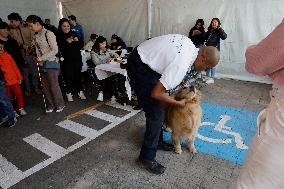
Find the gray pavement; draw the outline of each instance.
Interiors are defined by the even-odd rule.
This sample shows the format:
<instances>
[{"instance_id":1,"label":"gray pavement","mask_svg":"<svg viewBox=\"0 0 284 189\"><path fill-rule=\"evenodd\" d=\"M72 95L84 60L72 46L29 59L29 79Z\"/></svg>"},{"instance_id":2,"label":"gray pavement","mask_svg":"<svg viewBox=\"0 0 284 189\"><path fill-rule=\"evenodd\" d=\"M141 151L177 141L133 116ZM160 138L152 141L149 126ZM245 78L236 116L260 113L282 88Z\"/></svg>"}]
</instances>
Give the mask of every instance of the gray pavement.
<instances>
[{"instance_id":1,"label":"gray pavement","mask_svg":"<svg viewBox=\"0 0 284 189\"><path fill-rule=\"evenodd\" d=\"M84 188L165 188L212 189L233 189L240 171L240 166L229 161L203 153L193 155L184 150L180 156L172 152L157 151L157 160L167 167L166 173L159 176L151 174L137 165L136 160L139 154L140 146L143 139L143 131L145 120L143 112L138 113L127 108L123 110L110 104L97 107L94 112L90 108L89 113L73 114L98 103L93 96L88 96L88 100L82 101L76 99L74 103L69 103L63 113L52 113L47 116L42 115L42 106L40 97L33 97L27 99L26 108L29 114L21 118L14 128L0 128L0 183L2 187L19 188L67 188L71 189ZM269 102L269 93L270 85L230 80L216 80L215 84L202 87L203 102L210 102L255 111L261 111ZM65 117L71 114L71 125L59 126L58 123L66 123ZM75 131L76 128L82 128L87 132ZM30 143L24 142L28 137L33 139Z\"/></svg>"}]
</instances>

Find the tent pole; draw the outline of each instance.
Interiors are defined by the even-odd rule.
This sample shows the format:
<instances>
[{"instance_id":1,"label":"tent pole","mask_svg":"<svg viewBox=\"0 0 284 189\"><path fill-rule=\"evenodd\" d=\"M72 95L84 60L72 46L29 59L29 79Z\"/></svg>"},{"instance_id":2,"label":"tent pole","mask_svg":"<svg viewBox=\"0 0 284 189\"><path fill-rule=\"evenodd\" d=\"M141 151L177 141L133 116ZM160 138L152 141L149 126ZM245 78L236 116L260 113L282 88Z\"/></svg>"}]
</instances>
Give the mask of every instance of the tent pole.
<instances>
[{"instance_id":1,"label":"tent pole","mask_svg":"<svg viewBox=\"0 0 284 189\"><path fill-rule=\"evenodd\" d=\"M151 28L152 14L152 0L147 0L148 10L148 39L152 38L151 37Z\"/></svg>"}]
</instances>

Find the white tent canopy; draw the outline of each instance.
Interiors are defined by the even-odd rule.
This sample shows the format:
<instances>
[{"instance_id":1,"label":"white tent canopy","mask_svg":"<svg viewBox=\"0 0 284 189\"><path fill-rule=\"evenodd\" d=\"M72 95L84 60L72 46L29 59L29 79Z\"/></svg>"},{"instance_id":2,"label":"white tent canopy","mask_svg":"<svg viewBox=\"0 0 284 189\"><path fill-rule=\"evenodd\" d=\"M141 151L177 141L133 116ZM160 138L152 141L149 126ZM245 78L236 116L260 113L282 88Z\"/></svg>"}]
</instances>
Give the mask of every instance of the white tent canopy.
<instances>
[{"instance_id":1,"label":"white tent canopy","mask_svg":"<svg viewBox=\"0 0 284 189\"><path fill-rule=\"evenodd\" d=\"M34 14L39 16L43 18L41 19L49 18L53 24L57 25L58 21L59 13L58 4L57 0L0 0L0 18L2 18L2 20L7 21L7 17L10 13L15 12L20 14L23 20L25 20L29 15Z\"/></svg>"},{"instance_id":2,"label":"white tent canopy","mask_svg":"<svg viewBox=\"0 0 284 189\"><path fill-rule=\"evenodd\" d=\"M280 23L283 18L284 12L284 0L278 0L269 1L265 0L211 0L177 0L173 1L165 0L56 0L62 2L64 16L73 14L77 17L77 21L84 27L86 41L91 33L102 35L109 39L111 35L115 33L122 37L129 46L135 46L148 38L170 33L179 33L187 36L190 28L194 26L195 21L199 18L203 18L208 26L213 17L217 17L221 20L222 26L229 37L225 41L221 41L221 60L218 66L217 71L219 77L225 77L243 80L263 82L269 82L264 78L260 78L249 74L245 71L244 66L245 59L244 54L246 48L250 45L258 42L274 29L273 28ZM58 4L53 0L24 0L20 1L14 0L0 0L1 4L1 18L5 18L10 12L19 12L24 17L30 14L36 14L44 18L50 18L55 21L58 16Z\"/></svg>"}]
</instances>

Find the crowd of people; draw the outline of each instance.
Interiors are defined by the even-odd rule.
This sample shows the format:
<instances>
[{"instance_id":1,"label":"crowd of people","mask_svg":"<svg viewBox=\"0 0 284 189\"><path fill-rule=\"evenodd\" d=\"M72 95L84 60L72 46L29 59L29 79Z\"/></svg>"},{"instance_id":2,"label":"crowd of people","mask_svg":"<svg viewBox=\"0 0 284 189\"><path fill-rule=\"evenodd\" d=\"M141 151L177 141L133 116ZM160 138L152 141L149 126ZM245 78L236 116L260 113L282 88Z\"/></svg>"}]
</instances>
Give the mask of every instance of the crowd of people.
<instances>
[{"instance_id":1,"label":"crowd of people","mask_svg":"<svg viewBox=\"0 0 284 189\"><path fill-rule=\"evenodd\" d=\"M219 18L212 18L211 22L209 27L205 27L204 20L202 19L198 19L195 24L195 26L191 28L188 36L192 41L197 48L199 48L205 46L213 46L217 48L220 52L220 39L225 40L227 37L227 35L221 26L221 22L220 22ZM206 76L208 76L204 78L205 82L205 83L210 84L214 83L214 80L216 72L216 67L212 67L212 68L206 70Z\"/></svg>"},{"instance_id":2,"label":"crowd of people","mask_svg":"<svg viewBox=\"0 0 284 189\"><path fill-rule=\"evenodd\" d=\"M83 84L80 76L82 67L81 49L91 52L91 62L94 66L114 61L120 58L117 52L123 49L127 49L126 43L116 34L112 35L110 46L105 37L92 34L88 43L84 47L84 34L82 26L78 24L74 15L60 19L58 28L51 25L49 18L43 22L41 18L35 15L29 15L25 21L26 27L19 13L12 13L8 15L9 25L0 19L0 108L1 126L8 127L15 125L17 116L23 116L27 114L24 105L24 93L27 97L33 92L44 95L46 113L63 111L65 107L64 92L69 102L74 101L73 97L76 93L81 100L86 99L83 89ZM157 149L171 150L172 146L163 141L162 129L165 110L164 106L168 105L183 106L187 103L186 99L176 99L167 95L166 91L173 89L180 85L194 69L198 71L206 70L207 78L205 83L213 83L220 54L220 40L225 40L228 36L221 27L221 21L217 18L213 18L209 27L204 27L204 19L198 19L195 25L190 31L188 37L177 34L169 34L149 39L137 46L129 56L126 68L130 80L130 84L136 94L140 105L145 113L146 119L146 130L143 143L139 157L139 162L144 165L146 169L155 174L163 174L166 168L155 160ZM270 35L258 44L247 49L246 54L246 69L250 72L262 76L267 75L271 77L273 84L273 89L271 93L271 102L268 108L261 112L259 118L259 134L255 137L238 183L238 189L255 188L268 188L272 185L279 188L283 188L282 176L284 168L282 158L284 154L283 147L283 128L284 122L283 117L284 76L283 61L284 57L283 44L283 34L284 22L282 22ZM61 75L65 84L64 90L59 85L59 75ZM260 155L265 150L266 156Z\"/></svg>"},{"instance_id":3,"label":"crowd of people","mask_svg":"<svg viewBox=\"0 0 284 189\"><path fill-rule=\"evenodd\" d=\"M71 15L67 18L63 18L59 20L58 28L52 25L49 19L42 20L39 16L33 15L28 16L25 21L18 13L12 13L7 16L9 23L4 22L1 18L0 25L0 79L1 95L0 108L1 126L8 127L14 126L17 120L16 117L26 115L28 111L24 107L24 96L30 96L33 92L37 95L43 95L44 104L46 113L57 112L63 111L65 107L64 94L69 102L74 101L73 95L78 95L78 99L85 100L86 98L84 92L81 73L83 63L82 60L81 50L91 51L91 63L95 66L102 63L106 63L119 58L118 54L114 53L114 50L128 49L125 43L118 35L113 34L110 40L112 45L108 46L106 38L95 34L91 34L89 42L84 46L84 34L82 26L78 24L75 16Z\"/></svg>"}]
</instances>

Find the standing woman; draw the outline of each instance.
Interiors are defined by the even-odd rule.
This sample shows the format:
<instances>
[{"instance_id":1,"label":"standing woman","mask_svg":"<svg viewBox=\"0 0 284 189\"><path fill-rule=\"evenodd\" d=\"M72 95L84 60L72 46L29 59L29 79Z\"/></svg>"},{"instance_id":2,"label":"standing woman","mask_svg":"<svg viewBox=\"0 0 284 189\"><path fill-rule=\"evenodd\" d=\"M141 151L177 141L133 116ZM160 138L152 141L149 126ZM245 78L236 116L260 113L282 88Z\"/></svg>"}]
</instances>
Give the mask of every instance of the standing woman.
<instances>
[{"instance_id":1,"label":"standing woman","mask_svg":"<svg viewBox=\"0 0 284 189\"><path fill-rule=\"evenodd\" d=\"M64 18L62 18L59 22L59 26L58 31L57 40L60 52L64 58L64 60L61 64L61 68L65 83L66 85L66 89L65 87L67 98L69 102L73 101L73 99L72 92L77 93L80 99L85 100L86 98L83 92L83 90L81 78L81 72L83 63L82 62L81 51L80 53L81 45L78 36L75 32L71 31L70 26L68 19Z\"/></svg>"},{"instance_id":2,"label":"standing woman","mask_svg":"<svg viewBox=\"0 0 284 189\"><path fill-rule=\"evenodd\" d=\"M205 28L205 35L204 33L205 45L208 46L213 46L217 48L220 52L220 39L224 40L227 38L227 34L225 32L221 27L221 23L219 19L220 18L213 18L209 27L207 28ZM214 68L208 69L206 72L206 76L207 74L208 78L206 81L207 85L208 84L214 83L214 79L216 71L216 67L212 67Z\"/></svg>"},{"instance_id":3,"label":"standing woman","mask_svg":"<svg viewBox=\"0 0 284 189\"><path fill-rule=\"evenodd\" d=\"M58 48L55 35L51 31L47 30L43 27L43 22L40 17L35 15L31 15L27 17L26 21L31 29L35 32L34 40L35 48L36 46L37 60L38 62L42 63L43 67L41 75L42 84L44 93L47 99L47 103L46 112L49 113L53 111L60 112L64 109L65 105L64 106L64 101L60 87L59 88L58 78L60 70L60 66L57 59L56 55L58 52Z\"/></svg>"},{"instance_id":4,"label":"standing woman","mask_svg":"<svg viewBox=\"0 0 284 189\"><path fill-rule=\"evenodd\" d=\"M189 36L188 36L192 41L196 48L199 48L203 46L204 42L204 35L203 35L205 31L203 30L205 29L204 26L204 20L202 19L198 19L196 22L194 27L192 28L191 29L189 33Z\"/></svg>"}]
</instances>

